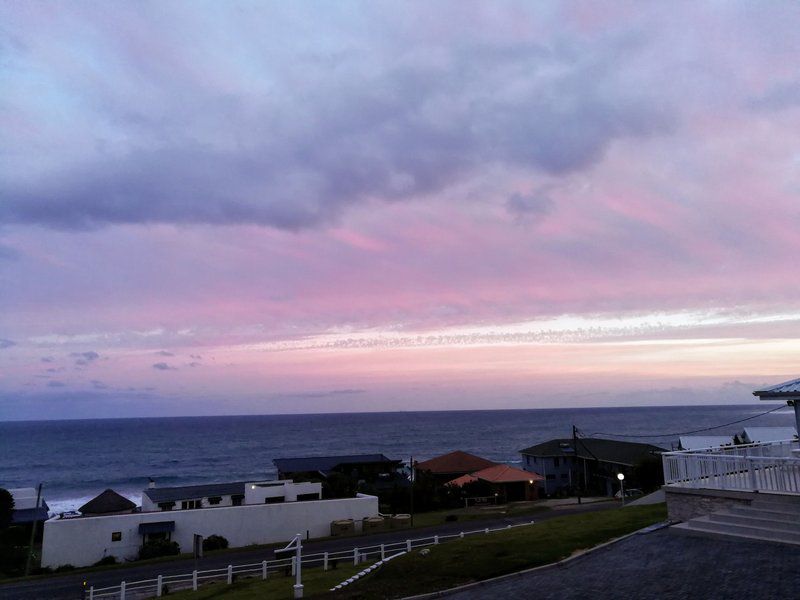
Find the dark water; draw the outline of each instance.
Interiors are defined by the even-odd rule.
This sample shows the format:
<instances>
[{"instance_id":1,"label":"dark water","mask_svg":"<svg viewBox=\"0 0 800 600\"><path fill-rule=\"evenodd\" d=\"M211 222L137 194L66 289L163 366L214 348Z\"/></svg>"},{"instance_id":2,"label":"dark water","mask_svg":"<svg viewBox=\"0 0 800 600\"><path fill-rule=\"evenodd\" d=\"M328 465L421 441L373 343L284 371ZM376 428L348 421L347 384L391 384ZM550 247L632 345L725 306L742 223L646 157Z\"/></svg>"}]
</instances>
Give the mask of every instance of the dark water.
<instances>
[{"instance_id":1,"label":"dark water","mask_svg":"<svg viewBox=\"0 0 800 600\"><path fill-rule=\"evenodd\" d=\"M63 510L75 506L110 486L138 502L148 477L154 477L161 486L209 482L269 478L276 475L272 459L279 457L382 452L390 457L424 459L459 448L498 461L519 462L519 449L556 437L570 437L573 423L589 436L596 432L634 435L683 432L751 417L776 406L771 404L737 406L651 407L429 412L158 418L19 422L0 422L0 487L32 487L43 481L45 497L52 508ZM717 435L738 433L745 426L793 426L794 418L788 409L707 433ZM670 449L677 435L630 440L649 442Z\"/></svg>"}]
</instances>

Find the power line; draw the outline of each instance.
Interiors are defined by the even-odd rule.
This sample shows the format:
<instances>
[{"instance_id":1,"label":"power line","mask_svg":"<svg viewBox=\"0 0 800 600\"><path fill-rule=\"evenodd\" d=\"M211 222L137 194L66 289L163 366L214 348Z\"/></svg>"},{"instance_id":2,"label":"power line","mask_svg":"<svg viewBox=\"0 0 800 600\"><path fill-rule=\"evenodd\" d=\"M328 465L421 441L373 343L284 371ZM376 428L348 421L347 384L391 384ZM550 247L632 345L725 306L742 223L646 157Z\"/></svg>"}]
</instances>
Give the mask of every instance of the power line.
<instances>
[{"instance_id":1,"label":"power line","mask_svg":"<svg viewBox=\"0 0 800 600\"><path fill-rule=\"evenodd\" d=\"M742 419L719 425L689 431L672 433L658 434L644 434L630 435L600 432L593 432L586 437L592 437L598 435L603 435L615 437L634 438L645 438L672 437L696 433L713 430L751 420L784 408L786 406L782 405L765 412Z\"/></svg>"}]
</instances>

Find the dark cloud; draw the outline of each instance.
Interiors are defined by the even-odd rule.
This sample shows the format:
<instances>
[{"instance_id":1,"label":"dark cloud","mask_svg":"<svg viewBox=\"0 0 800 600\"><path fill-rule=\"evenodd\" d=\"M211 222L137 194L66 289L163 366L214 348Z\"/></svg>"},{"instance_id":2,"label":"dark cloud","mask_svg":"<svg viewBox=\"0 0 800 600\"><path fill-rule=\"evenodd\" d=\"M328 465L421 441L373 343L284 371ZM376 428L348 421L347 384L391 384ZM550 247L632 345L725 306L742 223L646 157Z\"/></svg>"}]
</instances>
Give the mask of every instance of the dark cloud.
<instances>
[{"instance_id":1,"label":"dark cloud","mask_svg":"<svg viewBox=\"0 0 800 600\"><path fill-rule=\"evenodd\" d=\"M800 81L791 81L782 83L773 87L764 94L750 101L749 105L752 109L767 111L777 111L800 107Z\"/></svg>"},{"instance_id":2,"label":"dark cloud","mask_svg":"<svg viewBox=\"0 0 800 600\"><path fill-rule=\"evenodd\" d=\"M54 380L52 380L48 382L47 386L53 388L59 388L64 387L67 385L66 384L60 381Z\"/></svg>"},{"instance_id":3,"label":"dark cloud","mask_svg":"<svg viewBox=\"0 0 800 600\"><path fill-rule=\"evenodd\" d=\"M20 253L16 249L4 244L0 243L0 260L16 260L20 257Z\"/></svg>"},{"instance_id":4,"label":"dark cloud","mask_svg":"<svg viewBox=\"0 0 800 600\"><path fill-rule=\"evenodd\" d=\"M85 366L99 359L100 357L99 353L92 351L88 351L84 352L76 353L71 353L70 356L76 358L75 363L76 366Z\"/></svg>"},{"instance_id":5,"label":"dark cloud","mask_svg":"<svg viewBox=\"0 0 800 600\"><path fill-rule=\"evenodd\" d=\"M521 194L517 193L508 198L506 205L506 209L510 214L518 219L537 218L543 217L551 212L554 204L552 199L543 191L539 191L531 194Z\"/></svg>"},{"instance_id":6,"label":"dark cloud","mask_svg":"<svg viewBox=\"0 0 800 600\"><path fill-rule=\"evenodd\" d=\"M97 380L91 380L91 384L94 389L101 390L108 389L108 385L107 385L101 381Z\"/></svg>"},{"instance_id":7,"label":"dark cloud","mask_svg":"<svg viewBox=\"0 0 800 600\"><path fill-rule=\"evenodd\" d=\"M524 168L557 176L583 170L600 160L609 143L619 138L648 136L669 130L673 119L662 94L622 79L620 64L638 52L636 44L623 37L592 46L579 41L551 47L501 41L453 45L440 62L420 58L372 70L363 56L344 56L335 76L318 68L306 74L315 94L299 94L288 82L276 81L276 86L285 86L283 100L242 96L220 97L204 87L188 106L178 98L165 105L163 118L125 118L137 108L126 99L106 108L105 118L119 126L123 135L134 132L147 141L121 154L98 154L95 159L22 185L0 184L0 222L37 224L72 229L131 223L259 224L293 231L331 222L349 205L380 199L394 202L444 190L490 164ZM193 136L168 135L180 121ZM218 143L222 131L238 141L234 144ZM209 130L200 124L217 124Z\"/></svg>"},{"instance_id":8,"label":"dark cloud","mask_svg":"<svg viewBox=\"0 0 800 600\"><path fill-rule=\"evenodd\" d=\"M311 392L306 392L294 394L290 394L289 397L295 398L310 399L325 398L341 396L349 396L362 394L367 391L363 389L354 389L349 388L345 389L340 389Z\"/></svg>"},{"instance_id":9,"label":"dark cloud","mask_svg":"<svg viewBox=\"0 0 800 600\"><path fill-rule=\"evenodd\" d=\"M13 341L9 339L4 339L0 338L0 349L4 349L12 347L18 345Z\"/></svg>"},{"instance_id":10,"label":"dark cloud","mask_svg":"<svg viewBox=\"0 0 800 600\"><path fill-rule=\"evenodd\" d=\"M41 357L40 361L43 363L53 363L55 359L51 356L47 356L45 357Z\"/></svg>"},{"instance_id":11,"label":"dark cloud","mask_svg":"<svg viewBox=\"0 0 800 600\"><path fill-rule=\"evenodd\" d=\"M189 368L190 367L198 367L202 366L202 363L196 362L192 362L188 363Z\"/></svg>"},{"instance_id":12,"label":"dark cloud","mask_svg":"<svg viewBox=\"0 0 800 600\"><path fill-rule=\"evenodd\" d=\"M155 353L157 355L167 357L172 357L175 355L171 352L163 350L162 350Z\"/></svg>"},{"instance_id":13,"label":"dark cloud","mask_svg":"<svg viewBox=\"0 0 800 600\"><path fill-rule=\"evenodd\" d=\"M171 370L177 370L176 368L171 366L164 362L160 362L152 365L152 368L158 370L164 371Z\"/></svg>"}]
</instances>

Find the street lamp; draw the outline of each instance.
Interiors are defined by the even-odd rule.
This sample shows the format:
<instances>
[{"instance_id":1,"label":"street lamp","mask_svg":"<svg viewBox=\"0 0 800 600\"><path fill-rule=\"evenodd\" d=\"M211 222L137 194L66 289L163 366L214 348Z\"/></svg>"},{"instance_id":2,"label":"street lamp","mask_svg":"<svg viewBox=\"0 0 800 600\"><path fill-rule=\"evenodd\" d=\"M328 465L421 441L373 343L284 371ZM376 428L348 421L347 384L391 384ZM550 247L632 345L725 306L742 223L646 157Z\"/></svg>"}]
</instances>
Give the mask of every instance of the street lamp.
<instances>
[{"instance_id":1,"label":"street lamp","mask_svg":"<svg viewBox=\"0 0 800 600\"><path fill-rule=\"evenodd\" d=\"M620 492L622 504L624 506L625 501L624 496L624 481L625 477L624 474L620 472L616 475L620 483Z\"/></svg>"}]
</instances>

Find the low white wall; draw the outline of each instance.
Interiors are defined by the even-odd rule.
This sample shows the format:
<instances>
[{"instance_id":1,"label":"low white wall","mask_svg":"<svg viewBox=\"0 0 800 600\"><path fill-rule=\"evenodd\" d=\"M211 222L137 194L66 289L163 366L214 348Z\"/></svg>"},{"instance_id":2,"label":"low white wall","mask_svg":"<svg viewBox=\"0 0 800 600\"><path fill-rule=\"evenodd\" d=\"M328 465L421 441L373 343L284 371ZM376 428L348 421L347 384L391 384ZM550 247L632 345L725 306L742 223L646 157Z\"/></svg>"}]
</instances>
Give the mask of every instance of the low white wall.
<instances>
[{"instance_id":1,"label":"low white wall","mask_svg":"<svg viewBox=\"0 0 800 600\"><path fill-rule=\"evenodd\" d=\"M317 482L303 482L295 483L291 480L283 480L279 481L257 482L250 482L245 485L245 504L263 504L267 498L283 497L285 502L292 502L296 501L298 495L307 494L316 494L318 498L321 497L322 489L321 483Z\"/></svg>"},{"instance_id":2,"label":"low white wall","mask_svg":"<svg viewBox=\"0 0 800 600\"><path fill-rule=\"evenodd\" d=\"M330 523L335 520L346 519L359 520L379 514L378 498L359 494L357 498L249 505L190 510L181 510L66 519L52 519L45 522L41 566L56 567L66 564L77 566L90 565L111 554L121 560L136 558L142 541L138 528L139 524L173 520L176 526L171 539L179 543L182 552L191 552L194 534L208 536L215 534L224 536L232 547L287 541L297 533L307 534L312 538L330 536ZM121 532L121 540L113 543L111 535L115 532Z\"/></svg>"}]
</instances>

